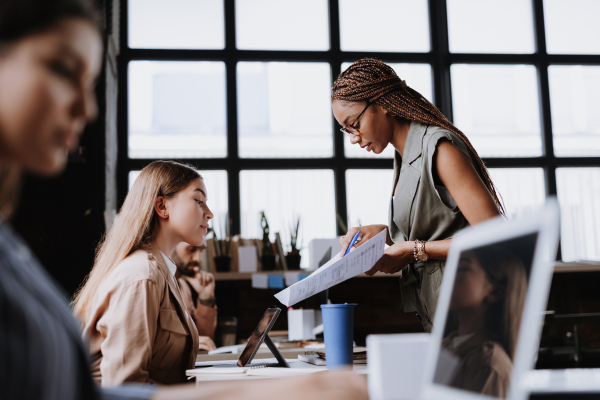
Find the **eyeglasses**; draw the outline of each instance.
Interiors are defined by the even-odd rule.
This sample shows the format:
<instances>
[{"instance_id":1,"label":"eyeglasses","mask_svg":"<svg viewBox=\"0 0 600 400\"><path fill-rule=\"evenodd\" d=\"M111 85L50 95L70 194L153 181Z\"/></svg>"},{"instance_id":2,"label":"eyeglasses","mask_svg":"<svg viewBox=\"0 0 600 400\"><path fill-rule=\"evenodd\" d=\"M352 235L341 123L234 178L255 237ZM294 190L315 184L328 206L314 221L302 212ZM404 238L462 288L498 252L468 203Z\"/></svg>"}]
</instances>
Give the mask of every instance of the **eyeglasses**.
<instances>
[{"instance_id":1,"label":"eyeglasses","mask_svg":"<svg viewBox=\"0 0 600 400\"><path fill-rule=\"evenodd\" d=\"M360 131L355 127L359 119L363 114L366 110L372 103L368 102L368 104L367 105L354 121L353 123L348 126L344 126L339 130L342 132L347 136L350 138L353 138L360 134Z\"/></svg>"}]
</instances>

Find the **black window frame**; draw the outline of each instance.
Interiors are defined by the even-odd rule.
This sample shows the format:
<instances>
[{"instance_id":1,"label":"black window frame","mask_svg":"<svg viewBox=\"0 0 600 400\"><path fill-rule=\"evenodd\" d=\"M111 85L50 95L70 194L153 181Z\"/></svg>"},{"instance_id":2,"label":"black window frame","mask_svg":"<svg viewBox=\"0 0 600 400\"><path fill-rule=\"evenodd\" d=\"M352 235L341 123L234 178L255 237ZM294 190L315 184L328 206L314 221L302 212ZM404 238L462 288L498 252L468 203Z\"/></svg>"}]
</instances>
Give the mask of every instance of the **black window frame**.
<instances>
[{"instance_id":1,"label":"black window frame","mask_svg":"<svg viewBox=\"0 0 600 400\"><path fill-rule=\"evenodd\" d=\"M523 64L535 66L537 70L541 120L543 155L538 157L483 158L488 168L540 168L544 169L546 196L557 196L556 167L600 167L600 157L556 157L554 153L550 104L548 69L550 65L600 65L600 55L564 55L547 53L546 46L543 0L532 0L536 51L532 54L480 54L450 53L448 43L447 0L428 0L431 50L427 53L348 52L340 50L339 0L329 0L330 51L300 51L236 50L235 0L224 0L225 46L224 50L133 49L128 46L128 1L124 0L121 11L120 42L120 53L118 57L119 83L118 108L118 143L117 194L121 205L128 190L128 176L130 171L139 170L155 159L128 158L128 65L130 61L144 60L157 61L221 61L225 63L226 71L227 138L227 158L206 158L178 159L196 166L199 170L226 170L228 178L228 203L232 234L241 233L240 198L240 171L245 170L325 169L334 171L336 212L347 222L346 181L345 175L347 169L392 169L393 161L389 159L346 158L344 154L344 135L339 132L339 126L332 116L334 154L333 158L242 158L238 156L237 62L250 61L326 62L331 66L332 83L340 73L342 63L370 56L392 63L425 63L431 66L432 73L433 103L452 121L452 108L450 66L454 64ZM338 226L337 234L345 234Z\"/></svg>"}]
</instances>

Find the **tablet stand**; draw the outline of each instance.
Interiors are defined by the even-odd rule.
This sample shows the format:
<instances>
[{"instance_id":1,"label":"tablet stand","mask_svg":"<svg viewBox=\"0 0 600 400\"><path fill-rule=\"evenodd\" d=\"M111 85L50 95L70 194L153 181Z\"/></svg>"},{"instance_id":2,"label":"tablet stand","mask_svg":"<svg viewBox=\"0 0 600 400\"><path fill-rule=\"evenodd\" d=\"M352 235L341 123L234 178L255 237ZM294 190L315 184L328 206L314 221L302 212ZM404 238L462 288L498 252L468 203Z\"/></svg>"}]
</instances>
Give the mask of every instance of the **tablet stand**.
<instances>
[{"instance_id":1,"label":"tablet stand","mask_svg":"<svg viewBox=\"0 0 600 400\"><path fill-rule=\"evenodd\" d=\"M264 338L264 342L275 357L278 362L278 367L290 368L289 364L287 362L273 342L267 333Z\"/></svg>"}]
</instances>

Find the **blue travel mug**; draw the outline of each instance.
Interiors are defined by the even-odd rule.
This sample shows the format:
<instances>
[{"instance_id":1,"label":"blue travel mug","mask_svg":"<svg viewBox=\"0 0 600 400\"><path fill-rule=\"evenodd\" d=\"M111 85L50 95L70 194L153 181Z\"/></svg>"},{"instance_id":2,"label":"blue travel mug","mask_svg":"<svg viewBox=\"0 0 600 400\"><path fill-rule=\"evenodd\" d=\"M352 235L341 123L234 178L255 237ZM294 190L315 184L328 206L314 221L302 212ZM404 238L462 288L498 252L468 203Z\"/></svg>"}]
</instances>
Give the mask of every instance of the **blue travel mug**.
<instances>
[{"instance_id":1,"label":"blue travel mug","mask_svg":"<svg viewBox=\"0 0 600 400\"><path fill-rule=\"evenodd\" d=\"M353 366L353 336L354 308L357 304L346 304L325 304L321 305L325 344L326 362L327 368L331 370L348 368Z\"/></svg>"}]
</instances>

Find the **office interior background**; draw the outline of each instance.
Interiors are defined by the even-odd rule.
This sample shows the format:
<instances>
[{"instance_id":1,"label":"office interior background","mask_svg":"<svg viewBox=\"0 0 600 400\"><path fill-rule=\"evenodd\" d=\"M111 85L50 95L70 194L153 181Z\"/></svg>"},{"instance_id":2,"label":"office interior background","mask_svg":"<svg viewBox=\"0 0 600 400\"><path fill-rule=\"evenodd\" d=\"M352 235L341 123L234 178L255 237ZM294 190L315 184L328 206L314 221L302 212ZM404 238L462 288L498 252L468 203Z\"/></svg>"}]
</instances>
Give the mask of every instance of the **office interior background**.
<instances>
[{"instance_id":1,"label":"office interior background","mask_svg":"<svg viewBox=\"0 0 600 400\"><path fill-rule=\"evenodd\" d=\"M509 219L530 211L551 196L558 196L562 217L559 260L600 260L600 24L600 2L596 0L174 0L100 0L105 16L107 60L97 90L102 116L86 130L79 151L71 156L66 175L51 181L29 176L24 184L23 203L13 223L51 273L72 294L92 267L94 250L140 169L155 159L174 159L192 164L203 174L208 191L208 201L219 227L229 216L232 233L247 238L261 238L260 211L266 211L272 233L281 231L285 246L293 220L300 216L303 265L307 265L309 240L343 234L336 215L348 226L386 223L392 187L392 148L377 156L349 144L331 112L330 90L334 79L353 61L369 56L388 62L405 82L430 100L467 135L486 163L504 200Z\"/></svg>"}]
</instances>

